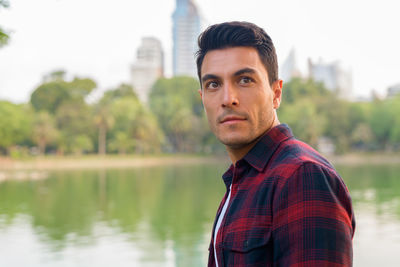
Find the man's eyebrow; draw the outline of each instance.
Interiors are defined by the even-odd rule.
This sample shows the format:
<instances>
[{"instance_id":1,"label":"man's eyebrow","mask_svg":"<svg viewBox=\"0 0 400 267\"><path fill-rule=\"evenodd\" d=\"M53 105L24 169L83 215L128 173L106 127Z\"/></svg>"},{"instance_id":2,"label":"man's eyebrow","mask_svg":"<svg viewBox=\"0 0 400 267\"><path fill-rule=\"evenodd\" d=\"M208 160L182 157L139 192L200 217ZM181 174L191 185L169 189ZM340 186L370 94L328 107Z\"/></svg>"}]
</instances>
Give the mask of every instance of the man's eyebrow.
<instances>
[{"instance_id":1,"label":"man's eyebrow","mask_svg":"<svg viewBox=\"0 0 400 267\"><path fill-rule=\"evenodd\" d=\"M240 70L239 70L234 73L234 76L238 76L244 74L253 74L257 72L254 69L250 68L245 68Z\"/></svg>"},{"instance_id":2,"label":"man's eyebrow","mask_svg":"<svg viewBox=\"0 0 400 267\"><path fill-rule=\"evenodd\" d=\"M203 76L201 80L202 80L203 83L208 80L211 79L219 79L219 77L215 75L211 74L207 74Z\"/></svg>"},{"instance_id":3,"label":"man's eyebrow","mask_svg":"<svg viewBox=\"0 0 400 267\"><path fill-rule=\"evenodd\" d=\"M234 73L234 76L238 76L244 74L253 74L257 72L254 69L250 68L244 68L239 70ZM216 75L212 74L206 74L201 78L202 82L203 83L208 80L211 79L220 79L220 77Z\"/></svg>"}]
</instances>

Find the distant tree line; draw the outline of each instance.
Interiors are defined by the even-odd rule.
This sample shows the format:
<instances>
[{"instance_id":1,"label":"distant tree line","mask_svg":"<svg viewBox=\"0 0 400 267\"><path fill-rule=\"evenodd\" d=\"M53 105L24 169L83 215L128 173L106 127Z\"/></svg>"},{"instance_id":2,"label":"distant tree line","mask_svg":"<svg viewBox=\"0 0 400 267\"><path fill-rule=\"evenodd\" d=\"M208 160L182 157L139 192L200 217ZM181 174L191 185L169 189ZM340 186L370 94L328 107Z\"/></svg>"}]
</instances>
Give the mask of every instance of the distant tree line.
<instances>
[{"instance_id":1,"label":"distant tree line","mask_svg":"<svg viewBox=\"0 0 400 267\"><path fill-rule=\"evenodd\" d=\"M200 97L197 92L199 85L196 79L189 77L160 78L153 86L147 104L141 103L131 85L124 84L107 91L94 104L86 99L97 87L96 82L88 78L77 78L66 80L64 71L56 71L44 77L43 82L33 91L29 103L17 104L6 101L0 101L0 154L16 157L31 154L78 154L96 153L101 154L112 153L116 154L135 153L207 153L223 151L223 147L209 130ZM331 141L335 146L335 153L341 153L355 150L368 151L391 151L400 150L400 97L382 100L376 99L370 102L352 102L340 99L321 84L310 80L294 79L284 84L282 105L278 111L281 123L288 123L298 138L317 147L322 137Z\"/></svg>"},{"instance_id":2,"label":"distant tree line","mask_svg":"<svg viewBox=\"0 0 400 267\"><path fill-rule=\"evenodd\" d=\"M167 152L200 153L220 149L217 142L208 129L201 102L197 92L198 86L198 81L190 77L176 77L169 79L163 78L158 80L153 87L147 104L141 103L131 85L123 84L105 92L99 100L93 103L88 103L87 99L94 91L97 85L92 79L75 77L72 81L65 79L65 72L57 71L45 76L41 85L36 88L31 95L29 103L21 104L16 104L6 101L0 101L0 154L15 156L30 154L78 154L96 153L100 154L113 153L152 153Z\"/></svg>"},{"instance_id":3,"label":"distant tree line","mask_svg":"<svg viewBox=\"0 0 400 267\"><path fill-rule=\"evenodd\" d=\"M336 94L326 89L322 83L318 83L310 79L306 80L296 78L284 85L282 105L278 112L281 121L289 124L295 134L298 138L316 146L321 137L325 137L332 141L336 148L334 152L339 153L350 151L400 151L400 95L392 98L382 99L376 98L368 102L353 102L338 98Z\"/></svg>"},{"instance_id":4,"label":"distant tree line","mask_svg":"<svg viewBox=\"0 0 400 267\"><path fill-rule=\"evenodd\" d=\"M2 28L0 24L0 48L8 43L9 39L9 34L8 36L7 31ZM0 0L0 9L3 8L8 8L9 6L9 2L6 0Z\"/></svg>"}]
</instances>

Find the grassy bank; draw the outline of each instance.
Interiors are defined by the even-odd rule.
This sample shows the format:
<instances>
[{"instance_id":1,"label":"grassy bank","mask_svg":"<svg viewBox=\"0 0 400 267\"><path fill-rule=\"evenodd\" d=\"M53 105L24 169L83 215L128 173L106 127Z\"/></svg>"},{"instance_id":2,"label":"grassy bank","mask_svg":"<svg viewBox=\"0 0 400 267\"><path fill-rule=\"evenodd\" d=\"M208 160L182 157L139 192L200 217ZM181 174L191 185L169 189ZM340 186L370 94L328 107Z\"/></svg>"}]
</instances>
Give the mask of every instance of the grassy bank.
<instances>
[{"instance_id":1,"label":"grassy bank","mask_svg":"<svg viewBox=\"0 0 400 267\"><path fill-rule=\"evenodd\" d=\"M114 168L149 167L163 165L186 164L204 163L225 162L229 161L228 157L224 155L217 156L213 155L196 155L178 154L168 155L165 154L161 155L109 155L103 156L93 155L71 156L54 156L34 157L18 160L5 157L0 157L0 170L46 170L69 169L91 169ZM350 153L352 154L325 156L334 164L349 165L376 164L400 164L400 154L380 153Z\"/></svg>"},{"instance_id":2,"label":"grassy bank","mask_svg":"<svg viewBox=\"0 0 400 267\"><path fill-rule=\"evenodd\" d=\"M131 155L111 155L101 156L95 155L73 156L52 156L28 158L21 160L17 160L9 158L0 158L0 182L8 180L37 180L47 178L49 171L57 170L61 170L106 169L128 168L147 167L169 165L200 164L202 163L207 164L218 162L228 165L228 161L227 157L221 157L198 155L189 155L179 154L177 155L147 155L143 156Z\"/></svg>"},{"instance_id":3,"label":"grassy bank","mask_svg":"<svg viewBox=\"0 0 400 267\"><path fill-rule=\"evenodd\" d=\"M110 155L102 156L94 155L72 156L56 156L34 157L16 160L10 158L0 157L0 182L11 179L16 180L35 180L47 178L48 171L57 170L103 169L147 167L169 165L198 164L213 164L218 163L228 165L230 161L226 155L215 156L197 155L176 154L172 155ZM334 165L373 165L400 164L400 154L395 154L383 153L379 154L363 153L354 153L338 156L326 156Z\"/></svg>"},{"instance_id":4,"label":"grassy bank","mask_svg":"<svg viewBox=\"0 0 400 267\"><path fill-rule=\"evenodd\" d=\"M223 156L221 157L198 155L193 155L178 154L174 155L110 155L102 156L94 155L72 156L55 156L35 157L18 160L7 158L0 158L0 170L35 170L80 169L92 169L115 168L148 167L155 166L181 164L210 163L217 161L225 162L229 159Z\"/></svg>"},{"instance_id":5,"label":"grassy bank","mask_svg":"<svg viewBox=\"0 0 400 267\"><path fill-rule=\"evenodd\" d=\"M326 156L333 164L348 165L383 165L387 164L391 165L396 164L400 164L400 153L347 153L349 154Z\"/></svg>"}]
</instances>

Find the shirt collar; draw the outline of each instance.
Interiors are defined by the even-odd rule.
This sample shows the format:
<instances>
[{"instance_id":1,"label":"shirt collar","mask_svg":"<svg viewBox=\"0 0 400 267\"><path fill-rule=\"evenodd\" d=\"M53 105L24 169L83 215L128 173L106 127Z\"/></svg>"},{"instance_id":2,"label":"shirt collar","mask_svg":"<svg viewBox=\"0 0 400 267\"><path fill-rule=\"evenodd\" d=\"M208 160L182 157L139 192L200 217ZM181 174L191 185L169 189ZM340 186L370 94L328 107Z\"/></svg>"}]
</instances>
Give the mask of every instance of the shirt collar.
<instances>
[{"instance_id":1,"label":"shirt collar","mask_svg":"<svg viewBox=\"0 0 400 267\"><path fill-rule=\"evenodd\" d=\"M240 166L245 161L258 171L261 172L265 167L269 161L275 151L282 142L288 139L293 137L293 133L287 124L281 124L274 127L265 133L250 151L240 160L235 165ZM229 184L233 174L234 165L233 167L232 163L228 170L224 173L223 177L225 184Z\"/></svg>"},{"instance_id":2,"label":"shirt collar","mask_svg":"<svg viewBox=\"0 0 400 267\"><path fill-rule=\"evenodd\" d=\"M245 155L243 159L259 172L263 170L279 145L284 141L294 136L293 135L291 130L288 125L284 124L280 124L270 129L267 133L263 135L253 148Z\"/></svg>"}]
</instances>

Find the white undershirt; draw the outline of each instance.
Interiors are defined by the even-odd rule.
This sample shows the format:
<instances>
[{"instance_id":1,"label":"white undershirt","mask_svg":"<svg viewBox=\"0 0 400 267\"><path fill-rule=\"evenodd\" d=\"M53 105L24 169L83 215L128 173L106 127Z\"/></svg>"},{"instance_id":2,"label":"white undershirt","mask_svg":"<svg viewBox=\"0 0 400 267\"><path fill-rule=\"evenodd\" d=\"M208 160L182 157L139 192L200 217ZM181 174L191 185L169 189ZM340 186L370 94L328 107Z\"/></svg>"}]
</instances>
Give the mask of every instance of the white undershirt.
<instances>
[{"instance_id":1,"label":"white undershirt","mask_svg":"<svg viewBox=\"0 0 400 267\"><path fill-rule=\"evenodd\" d=\"M215 246L216 244L216 239L219 229L221 225L221 223L225 215L229 201L230 201L231 192L232 184L231 184L229 189L229 193L223 207L218 219L217 223L215 227L214 236L214 253L216 265L216 267L218 267L218 264L216 250Z\"/></svg>"}]
</instances>

